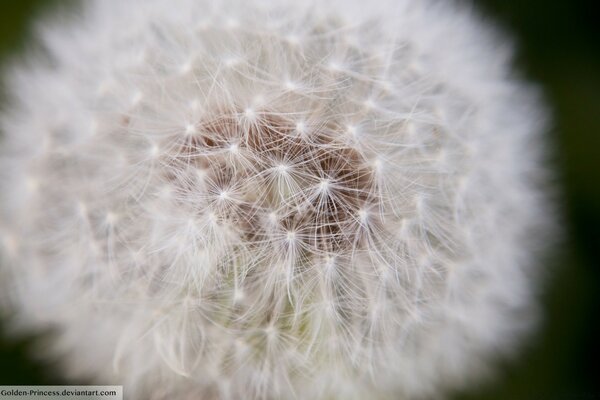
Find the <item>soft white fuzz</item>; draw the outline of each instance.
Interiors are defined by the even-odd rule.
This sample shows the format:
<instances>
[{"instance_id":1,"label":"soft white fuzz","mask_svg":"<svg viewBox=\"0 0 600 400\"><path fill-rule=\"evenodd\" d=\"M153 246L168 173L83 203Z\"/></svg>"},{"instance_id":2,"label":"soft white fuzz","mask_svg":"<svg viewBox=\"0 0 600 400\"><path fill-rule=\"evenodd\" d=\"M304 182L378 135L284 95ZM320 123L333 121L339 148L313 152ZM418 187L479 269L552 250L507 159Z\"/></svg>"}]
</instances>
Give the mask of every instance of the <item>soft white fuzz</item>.
<instances>
[{"instance_id":1,"label":"soft white fuzz","mask_svg":"<svg viewBox=\"0 0 600 400\"><path fill-rule=\"evenodd\" d=\"M364 399L440 396L442 390L472 383L496 354L509 352L534 321L534 266L548 217L541 189L541 114L533 92L510 75L510 50L470 12L452 3L418 0L365 2L359 1L83 1L81 16L48 22L40 29L44 50L8 75L10 107L2 112L1 225L4 291L17 326L35 330L55 328L48 354L61 356L67 377L123 385L129 399Z\"/></svg>"}]
</instances>

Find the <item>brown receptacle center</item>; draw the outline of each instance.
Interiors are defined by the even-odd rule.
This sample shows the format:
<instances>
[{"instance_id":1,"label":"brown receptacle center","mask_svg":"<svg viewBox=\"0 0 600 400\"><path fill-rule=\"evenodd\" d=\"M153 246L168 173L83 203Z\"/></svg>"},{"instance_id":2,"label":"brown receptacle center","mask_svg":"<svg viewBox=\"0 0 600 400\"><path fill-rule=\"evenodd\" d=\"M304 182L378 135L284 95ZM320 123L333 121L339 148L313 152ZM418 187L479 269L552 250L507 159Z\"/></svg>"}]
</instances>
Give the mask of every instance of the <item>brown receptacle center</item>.
<instances>
[{"instance_id":1,"label":"brown receptacle center","mask_svg":"<svg viewBox=\"0 0 600 400\"><path fill-rule=\"evenodd\" d=\"M377 207L378 201L373 169L364 157L344 140L342 128L330 123L313 124L299 130L298 123L286 116L267 112L253 113L250 119L244 112L220 112L193 125L192 134L187 135L172 160L198 172L195 180L179 176L172 178L178 181L179 189L197 195L201 212L208 213L230 226L243 241L266 243L272 242L281 247L295 247L314 254L336 252L362 245L366 237L377 223Z\"/></svg>"}]
</instances>

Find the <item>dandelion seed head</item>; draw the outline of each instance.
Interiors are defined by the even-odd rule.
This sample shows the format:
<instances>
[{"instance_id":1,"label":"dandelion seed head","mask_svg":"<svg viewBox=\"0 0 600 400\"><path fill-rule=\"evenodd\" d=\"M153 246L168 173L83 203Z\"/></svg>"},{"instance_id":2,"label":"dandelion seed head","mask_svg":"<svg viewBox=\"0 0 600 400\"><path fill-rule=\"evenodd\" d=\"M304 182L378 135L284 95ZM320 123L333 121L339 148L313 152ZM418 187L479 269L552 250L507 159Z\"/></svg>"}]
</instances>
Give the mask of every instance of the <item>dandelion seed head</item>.
<instances>
[{"instance_id":1,"label":"dandelion seed head","mask_svg":"<svg viewBox=\"0 0 600 400\"><path fill-rule=\"evenodd\" d=\"M477 15L456 5L432 0L381 1L366 10L357 2L221 1L183 0L175 7L160 0L88 1L69 26L50 21L41 26L44 55L32 55L30 67L15 66L7 76L11 106L0 114L3 137L0 156L0 226L3 293L0 299L16 316L12 326L38 332L53 326L58 333L47 352L62 359L66 378L122 382L131 398L288 399L441 398L447 390L463 386L487 369L494 357L511 353L536 320L535 288L538 258L550 231L542 139L544 112L532 87L511 77L509 46L495 46L502 39L480 23Z\"/></svg>"}]
</instances>

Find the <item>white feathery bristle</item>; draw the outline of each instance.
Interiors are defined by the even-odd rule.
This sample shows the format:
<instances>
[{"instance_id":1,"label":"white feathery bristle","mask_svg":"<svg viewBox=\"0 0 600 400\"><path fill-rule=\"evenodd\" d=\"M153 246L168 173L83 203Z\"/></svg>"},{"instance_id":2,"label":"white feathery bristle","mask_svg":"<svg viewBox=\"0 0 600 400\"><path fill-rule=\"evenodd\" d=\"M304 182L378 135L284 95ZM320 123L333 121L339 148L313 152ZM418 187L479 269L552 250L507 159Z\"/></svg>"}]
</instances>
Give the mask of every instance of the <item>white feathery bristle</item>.
<instances>
[{"instance_id":1,"label":"white feathery bristle","mask_svg":"<svg viewBox=\"0 0 600 400\"><path fill-rule=\"evenodd\" d=\"M543 162L544 113L534 90L511 74L511 47L472 12L454 3L431 0L379 0L366 6L358 1L303 1L87 0L76 17L48 19L40 28L44 54L32 54L27 65L17 64L7 76L10 106L1 113L0 205L3 290L14 327L36 331L52 327L57 333L47 354L62 359L66 378L123 385L131 399L359 399L438 398L451 389L471 385L497 355L510 353L535 323L539 255L550 228Z\"/></svg>"}]
</instances>

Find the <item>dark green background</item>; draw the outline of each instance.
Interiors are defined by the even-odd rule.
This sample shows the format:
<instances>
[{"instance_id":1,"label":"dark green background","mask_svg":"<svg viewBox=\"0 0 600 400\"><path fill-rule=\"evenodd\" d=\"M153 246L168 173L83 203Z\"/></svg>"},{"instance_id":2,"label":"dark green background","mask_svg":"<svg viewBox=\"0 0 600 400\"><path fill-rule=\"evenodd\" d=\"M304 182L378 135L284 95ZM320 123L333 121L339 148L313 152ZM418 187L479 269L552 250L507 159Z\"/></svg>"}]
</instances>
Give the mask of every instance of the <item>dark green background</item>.
<instances>
[{"instance_id":1,"label":"dark green background","mask_svg":"<svg viewBox=\"0 0 600 400\"><path fill-rule=\"evenodd\" d=\"M501 364L498 379L457 397L464 400L487 399L583 400L600 399L600 179L600 29L599 14L593 9L594 1L544 0L481 0L475 2L491 20L496 21L513 35L518 45L518 66L527 77L541 85L553 110L554 124L550 139L554 141L556 150L553 162L557 167L557 184L561 187L560 212L564 221L565 239L557 248L556 255L548 266L553 272L543 299L546 311L546 321L542 330L517 361ZM24 48L30 21L46 9L72 0L0 0L0 64ZM43 366L27 356L31 341L0 339L0 384L63 384L52 365Z\"/></svg>"}]
</instances>

